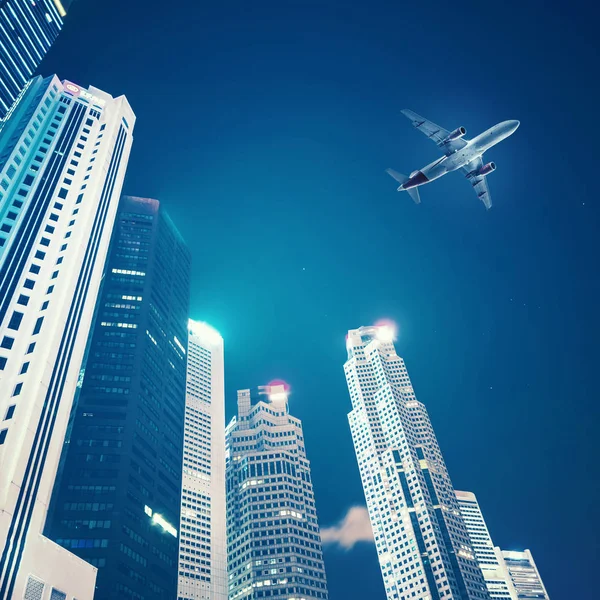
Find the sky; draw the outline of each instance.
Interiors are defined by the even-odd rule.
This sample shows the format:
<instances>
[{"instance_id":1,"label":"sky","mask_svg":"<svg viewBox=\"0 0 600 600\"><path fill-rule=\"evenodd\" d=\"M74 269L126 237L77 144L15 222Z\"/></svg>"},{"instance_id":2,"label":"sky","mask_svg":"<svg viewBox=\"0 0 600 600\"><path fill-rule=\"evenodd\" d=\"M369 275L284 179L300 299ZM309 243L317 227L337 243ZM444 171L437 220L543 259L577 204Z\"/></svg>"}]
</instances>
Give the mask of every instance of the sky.
<instances>
[{"instance_id":1,"label":"sky","mask_svg":"<svg viewBox=\"0 0 600 600\"><path fill-rule=\"evenodd\" d=\"M138 118L124 194L159 198L189 244L193 257L191 316L219 328L225 340L227 417L234 415L236 391L282 378L291 385L290 410L303 421L321 527L330 529L343 521L356 532L324 547L331 600L385 599L376 553L361 522L364 499L347 420L350 403L344 377L346 331L387 317L398 324L397 352L404 357L418 398L426 404L455 488L476 493L495 544L505 549L531 549L552 600L593 597L598 541L598 388L599 211L594 176L598 169L597 62L595 19L579 1L555 7L545 2L428 2L239 1L168 3L151 0L79 0L73 4L63 32L39 71L127 96ZM399 113L410 108L448 129L465 126L468 138L505 119L520 119L518 132L485 154L498 168L488 179L494 206L488 213L459 172L421 188L422 205L416 206L384 172L388 166L407 174L436 159L439 151Z\"/></svg>"}]
</instances>

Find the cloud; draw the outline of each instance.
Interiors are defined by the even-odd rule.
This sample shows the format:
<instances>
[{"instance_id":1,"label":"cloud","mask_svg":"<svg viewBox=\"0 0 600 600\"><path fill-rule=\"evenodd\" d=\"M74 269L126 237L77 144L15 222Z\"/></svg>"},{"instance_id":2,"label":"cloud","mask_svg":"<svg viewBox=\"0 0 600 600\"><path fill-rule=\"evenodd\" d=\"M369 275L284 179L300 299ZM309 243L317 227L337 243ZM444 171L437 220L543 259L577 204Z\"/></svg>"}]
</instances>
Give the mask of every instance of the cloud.
<instances>
[{"instance_id":1,"label":"cloud","mask_svg":"<svg viewBox=\"0 0 600 600\"><path fill-rule=\"evenodd\" d=\"M357 542L368 542L372 543L374 540L369 516L366 508L361 506L355 506L350 508L344 518L337 525L325 528L321 530L321 534L322 542L327 545L336 545L348 550L352 549Z\"/></svg>"}]
</instances>

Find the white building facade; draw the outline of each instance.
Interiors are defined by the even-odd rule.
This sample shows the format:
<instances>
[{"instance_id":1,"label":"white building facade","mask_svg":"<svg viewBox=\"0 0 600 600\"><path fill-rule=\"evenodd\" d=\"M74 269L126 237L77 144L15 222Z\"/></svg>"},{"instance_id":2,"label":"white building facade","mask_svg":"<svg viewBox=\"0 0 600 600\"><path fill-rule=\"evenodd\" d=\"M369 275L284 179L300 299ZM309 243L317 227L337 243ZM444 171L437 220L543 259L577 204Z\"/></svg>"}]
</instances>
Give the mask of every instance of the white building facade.
<instances>
[{"instance_id":1,"label":"white building facade","mask_svg":"<svg viewBox=\"0 0 600 600\"><path fill-rule=\"evenodd\" d=\"M285 600L327 599L328 595L321 540L310 473L310 465L306 455L301 421L289 414L288 393L285 384L276 384L238 392L238 414L228 425L226 434L227 456L226 472L229 600L244 600L270 598Z\"/></svg>"},{"instance_id":2,"label":"white building facade","mask_svg":"<svg viewBox=\"0 0 600 600\"><path fill-rule=\"evenodd\" d=\"M461 513L469 534L474 551L482 570L485 582L492 600L518 600L517 593L508 578L501 552L495 548L475 494L464 491L456 491Z\"/></svg>"},{"instance_id":3,"label":"white building facade","mask_svg":"<svg viewBox=\"0 0 600 600\"><path fill-rule=\"evenodd\" d=\"M499 547L494 546L480 507L476 497L473 493L464 491L456 491L461 513L468 530L473 547L484 576L491 600L550 600L530 551L502 551Z\"/></svg>"},{"instance_id":4,"label":"white building facade","mask_svg":"<svg viewBox=\"0 0 600 600\"><path fill-rule=\"evenodd\" d=\"M223 339L217 331L205 323L190 321L188 335L186 397L179 559L178 600L227 600L227 555L225 489L225 427Z\"/></svg>"},{"instance_id":5,"label":"white building facade","mask_svg":"<svg viewBox=\"0 0 600 600\"><path fill-rule=\"evenodd\" d=\"M489 595L460 512L455 493L425 407L415 396L403 359L397 355L393 342L393 333L388 326L371 326L349 331L347 339L348 358L344 368L353 409L348 416L386 592L387 600L488 600Z\"/></svg>"},{"instance_id":6,"label":"white building facade","mask_svg":"<svg viewBox=\"0 0 600 600\"><path fill-rule=\"evenodd\" d=\"M530 550L518 551L508 551L497 548L497 552L502 556L507 575L515 590L519 600L549 600L549 596L540 575Z\"/></svg>"},{"instance_id":7,"label":"white building facade","mask_svg":"<svg viewBox=\"0 0 600 600\"><path fill-rule=\"evenodd\" d=\"M131 147L135 117L125 97L114 98L95 88L86 89L55 77L34 79L0 134L0 599L25 598L29 600L92 599L97 569L42 536L45 520L77 385L114 220Z\"/></svg>"}]
</instances>

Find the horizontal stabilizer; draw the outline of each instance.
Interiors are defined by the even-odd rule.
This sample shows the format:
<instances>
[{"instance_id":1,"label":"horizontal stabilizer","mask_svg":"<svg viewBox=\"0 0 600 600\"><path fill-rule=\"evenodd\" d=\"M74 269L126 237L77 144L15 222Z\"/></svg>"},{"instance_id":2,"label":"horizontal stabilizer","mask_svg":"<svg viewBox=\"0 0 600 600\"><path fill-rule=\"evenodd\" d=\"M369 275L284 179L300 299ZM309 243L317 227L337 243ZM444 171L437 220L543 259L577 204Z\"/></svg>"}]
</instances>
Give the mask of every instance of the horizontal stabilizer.
<instances>
[{"instance_id":1,"label":"horizontal stabilizer","mask_svg":"<svg viewBox=\"0 0 600 600\"><path fill-rule=\"evenodd\" d=\"M420 197L419 192L417 187L412 188L405 190L401 186L410 179L410 178L390 168L386 169L386 171L390 176L394 178L397 182L401 184L398 188L398 191L403 191L407 191L410 196L416 204L420 204Z\"/></svg>"},{"instance_id":2,"label":"horizontal stabilizer","mask_svg":"<svg viewBox=\"0 0 600 600\"><path fill-rule=\"evenodd\" d=\"M390 168L389 168L385 171L398 182L402 184L409 180L409 177L397 172Z\"/></svg>"},{"instance_id":3,"label":"horizontal stabilizer","mask_svg":"<svg viewBox=\"0 0 600 600\"><path fill-rule=\"evenodd\" d=\"M407 190L406 190L415 203L416 204L420 204L421 201L418 189L418 187L414 187Z\"/></svg>"}]
</instances>

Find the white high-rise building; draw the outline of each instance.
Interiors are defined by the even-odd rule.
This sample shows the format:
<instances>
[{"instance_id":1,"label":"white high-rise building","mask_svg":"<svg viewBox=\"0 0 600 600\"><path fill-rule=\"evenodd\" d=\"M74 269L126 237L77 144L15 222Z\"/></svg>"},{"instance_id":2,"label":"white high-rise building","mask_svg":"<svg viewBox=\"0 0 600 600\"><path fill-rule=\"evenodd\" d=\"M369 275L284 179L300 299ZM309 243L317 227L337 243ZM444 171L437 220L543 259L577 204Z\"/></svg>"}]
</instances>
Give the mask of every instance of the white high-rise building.
<instances>
[{"instance_id":1,"label":"white high-rise building","mask_svg":"<svg viewBox=\"0 0 600 600\"><path fill-rule=\"evenodd\" d=\"M498 554L502 556L507 575L516 592L518 600L549 600L549 597L531 553L529 550L519 551L509 551L497 549Z\"/></svg>"},{"instance_id":2,"label":"white high-rise building","mask_svg":"<svg viewBox=\"0 0 600 600\"><path fill-rule=\"evenodd\" d=\"M289 413L288 390L284 384L279 383L252 389L238 391L238 413L228 424L226 432L226 457L229 600L255 600L265 598L277 598L281 600L327 600L328 595L322 548L310 471L310 464L307 458L301 421Z\"/></svg>"},{"instance_id":3,"label":"white high-rise building","mask_svg":"<svg viewBox=\"0 0 600 600\"><path fill-rule=\"evenodd\" d=\"M26 93L0 134L0 599L25 598L29 600L92 599L97 569L41 535L73 403L131 146L135 117L125 97L114 98L95 88L85 89L56 77L35 78Z\"/></svg>"},{"instance_id":4,"label":"white high-rise building","mask_svg":"<svg viewBox=\"0 0 600 600\"><path fill-rule=\"evenodd\" d=\"M468 530L475 553L483 573L491 600L549 600L548 596L530 551L502 551L499 547L494 546L477 499L472 492L456 491L461 513Z\"/></svg>"},{"instance_id":5,"label":"white high-rise building","mask_svg":"<svg viewBox=\"0 0 600 600\"><path fill-rule=\"evenodd\" d=\"M227 550L225 494L225 429L223 340L219 333L207 324L190 320L188 335L186 397L181 512L179 558L178 600L227 600Z\"/></svg>"},{"instance_id":6,"label":"white high-rise building","mask_svg":"<svg viewBox=\"0 0 600 600\"><path fill-rule=\"evenodd\" d=\"M425 407L415 396L403 359L397 355L393 342L393 329L388 326L371 326L349 331L347 339L348 359L344 367L353 408L348 416L388 600L488 600L489 595L462 517L453 488Z\"/></svg>"},{"instance_id":7,"label":"white high-rise building","mask_svg":"<svg viewBox=\"0 0 600 600\"><path fill-rule=\"evenodd\" d=\"M507 575L502 556L499 550L495 548L493 543L476 497L473 493L464 491L456 491L461 513L469 534L477 559L482 570L485 582L492 600L518 600L518 596Z\"/></svg>"}]
</instances>

